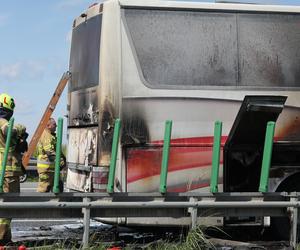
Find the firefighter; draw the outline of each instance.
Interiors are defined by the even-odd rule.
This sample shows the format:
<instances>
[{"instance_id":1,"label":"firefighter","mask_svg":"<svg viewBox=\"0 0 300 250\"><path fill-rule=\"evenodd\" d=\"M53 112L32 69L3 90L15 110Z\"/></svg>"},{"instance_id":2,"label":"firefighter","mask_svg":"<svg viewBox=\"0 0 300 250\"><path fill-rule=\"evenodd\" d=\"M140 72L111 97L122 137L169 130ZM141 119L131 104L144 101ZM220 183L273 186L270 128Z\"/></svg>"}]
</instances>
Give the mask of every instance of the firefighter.
<instances>
[{"instance_id":1,"label":"firefighter","mask_svg":"<svg viewBox=\"0 0 300 250\"><path fill-rule=\"evenodd\" d=\"M11 142L8 155L4 180L3 190L6 194L7 192L20 193L20 183L19 179L22 174L22 157L21 153L27 150L27 144L26 140L28 135L26 132L26 128L22 125L19 124L14 127L12 131ZM7 94L2 93L4 94L0 94L0 165L2 169L2 161L4 157L4 154L9 121L13 114L15 106L15 103L13 98ZM10 225L12 220L8 218L0 218L0 244L6 244L11 241L11 230Z\"/></svg>"},{"instance_id":2,"label":"firefighter","mask_svg":"<svg viewBox=\"0 0 300 250\"><path fill-rule=\"evenodd\" d=\"M57 142L56 133L56 123L54 119L50 118L44 131L38 143L37 147L38 155L37 164L37 168L39 176L39 180L37 190L39 192L49 192L52 190L54 182L55 161L56 153L56 140ZM61 154L60 168L63 169L65 166L65 158L63 154ZM60 179L60 191L63 191L63 183Z\"/></svg>"}]
</instances>

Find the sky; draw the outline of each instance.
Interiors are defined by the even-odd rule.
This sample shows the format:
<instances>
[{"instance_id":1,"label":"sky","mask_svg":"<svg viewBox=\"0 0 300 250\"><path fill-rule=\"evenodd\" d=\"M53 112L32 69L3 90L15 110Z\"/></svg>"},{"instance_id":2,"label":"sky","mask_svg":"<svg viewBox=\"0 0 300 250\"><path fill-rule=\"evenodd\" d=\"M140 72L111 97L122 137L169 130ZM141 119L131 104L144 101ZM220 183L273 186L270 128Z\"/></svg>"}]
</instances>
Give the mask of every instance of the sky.
<instances>
[{"instance_id":1,"label":"sky","mask_svg":"<svg viewBox=\"0 0 300 250\"><path fill-rule=\"evenodd\" d=\"M98 1L80 0L0 0L0 7L0 93L5 92L14 97L16 104L15 115L15 123L20 123L24 124L31 135L34 131L41 118L44 111L63 73L68 70L69 58L71 39L71 29L74 18L78 16L84 11L93 3ZM67 113L66 109L67 103L67 87L63 95L60 99L54 114L54 118L63 117ZM67 123L66 117L63 123Z\"/></svg>"},{"instance_id":2,"label":"sky","mask_svg":"<svg viewBox=\"0 0 300 250\"><path fill-rule=\"evenodd\" d=\"M24 124L31 135L35 130L63 72L68 70L70 48L71 42L71 29L73 20L88 8L91 4L100 1L90 0L0 0L0 92L6 92L15 98L16 106L14 118L16 122ZM66 108L67 106L67 87L60 100L54 113L54 118L63 117L67 114ZM300 0L265 0L256 2L271 4L287 4L300 5ZM248 0L247 2L253 2L256 0ZM67 123L66 117L63 124ZM215 2L207 0L205 2Z\"/></svg>"}]
</instances>

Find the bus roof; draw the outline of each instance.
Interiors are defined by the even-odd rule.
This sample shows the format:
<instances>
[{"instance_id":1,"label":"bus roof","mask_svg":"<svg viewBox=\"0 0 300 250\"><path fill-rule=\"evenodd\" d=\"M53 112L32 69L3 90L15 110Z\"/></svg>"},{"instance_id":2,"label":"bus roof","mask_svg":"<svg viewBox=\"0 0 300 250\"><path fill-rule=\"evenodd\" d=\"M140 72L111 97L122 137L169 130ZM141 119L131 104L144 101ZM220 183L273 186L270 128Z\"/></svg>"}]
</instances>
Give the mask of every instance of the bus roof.
<instances>
[{"instance_id":1,"label":"bus roof","mask_svg":"<svg viewBox=\"0 0 300 250\"><path fill-rule=\"evenodd\" d=\"M137 0L108 0L103 3L99 3L94 5L89 8L78 17L74 20L73 27L75 27L86 20L102 12L103 6L106 2L119 2L120 6L124 8L135 8L168 9L182 9L197 10L220 11L247 12L255 12L296 13L300 13L300 6L276 5L271 5L239 3L212 3L200 2L178 1L156 0L149 0L145 1Z\"/></svg>"},{"instance_id":2,"label":"bus roof","mask_svg":"<svg viewBox=\"0 0 300 250\"><path fill-rule=\"evenodd\" d=\"M275 12L300 13L300 7L296 6L280 5L266 5L258 4L236 3L211 3L199 2L177 1L151 0L144 1L136 0L119 0L121 6L128 7L138 7L155 8L190 9L216 10L225 11L240 11L253 12L251 11L258 12Z\"/></svg>"}]
</instances>

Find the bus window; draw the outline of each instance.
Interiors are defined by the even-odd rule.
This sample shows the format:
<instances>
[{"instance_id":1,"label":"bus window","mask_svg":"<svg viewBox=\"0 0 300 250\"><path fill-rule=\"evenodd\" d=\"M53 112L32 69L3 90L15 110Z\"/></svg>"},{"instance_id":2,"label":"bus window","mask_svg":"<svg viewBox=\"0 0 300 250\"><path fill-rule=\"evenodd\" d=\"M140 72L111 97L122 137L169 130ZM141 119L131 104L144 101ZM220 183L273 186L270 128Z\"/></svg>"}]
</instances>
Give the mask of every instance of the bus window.
<instances>
[{"instance_id":1,"label":"bus window","mask_svg":"<svg viewBox=\"0 0 300 250\"><path fill-rule=\"evenodd\" d=\"M235 86L237 79L236 30L236 19L234 14L230 13L214 13L191 11L174 11L142 9L124 9L124 15L138 59L143 76L148 86L154 88L186 88L189 86L202 86L206 85L223 86Z\"/></svg>"},{"instance_id":2,"label":"bus window","mask_svg":"<svg viewBox=\"0 0 300 250\"><path fill-rule=\"evenodd\" d=\"M72 41L70 61L70 71L72 74L72 78L71 83L69 87L70 92L77 90L94 86L99 84L99 72L100 40L102 17L102 15L98 15L93 17L82 23L73 29L72 37Z\"/></svg>"},{"instance_id":3,"label":"bus window","mask_svg":"<svg viewBox=\"0 0 300 250\"><path fill-rule=\"evenodd\" d=\"M300 87L299 77L300 73L299 67L300 63L300 15L287 13L245 13L210 11L163 10L151 9L125 9L123 11L123 17L135 51L142 78L147 86L151 88L162 88L169 89L214 87L249 88L253 87L272 88L281 88Z\"/></svg>"},{"instance_id":4,"label":"bus window","mask_svg":"<svg viewBox=\"0 0 300 250\"><path fill-rule=\"evenodd\" d=\"M239 25L238 29L239 39L240 86L280 87L300 87L300 28L300 15L292 14L245 14L238 15Z\"/></svg>"}]
</instances>

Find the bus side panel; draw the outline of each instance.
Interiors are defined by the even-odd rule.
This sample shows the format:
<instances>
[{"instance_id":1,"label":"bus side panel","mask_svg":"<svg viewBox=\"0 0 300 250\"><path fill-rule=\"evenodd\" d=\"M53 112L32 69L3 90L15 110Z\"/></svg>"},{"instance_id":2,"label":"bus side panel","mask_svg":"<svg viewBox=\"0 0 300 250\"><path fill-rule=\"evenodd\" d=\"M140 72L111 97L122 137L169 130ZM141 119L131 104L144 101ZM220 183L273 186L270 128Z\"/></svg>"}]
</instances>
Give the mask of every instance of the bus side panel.
<instances>
[{"instance_id":1,"label":"bus side panel","mask_svg":"<svg viewBox=\"0 0 300 250\"><path fill-rule=\"evenodd\" d=\"M108 167L110 163L112 139L113 135L114 119L120 117L120 108L121 104L120 89L120 53L121 55L120 48L120 6L118 1L108 1L103 4L103 13L100 52L100 79L99 100L98 104L99 110L99 134L98 157L98 166L103 167Z\"/></svg>"},{"instance_id":2,"label":"bus side panel","mask_svg":"<svg viewBox=\"0 0 300 250\"><path fill-rule=\"evenodd\" d=\"M228 100L212 99L185 97L170 97L166 96L162 97L135 98L133 97L124 98L123 103L122 118L123 122L122 145L145 143L151 143L163 140L164 136L164 128L166 120L173 120L172 139L180 139L197 137L211 137L213 134L215 120L220 120L224 122L223 131L223 135L227 135L231 127L232 123L240 104L239 102ZM136 88L141 88L141 84L136 84ZM169 94L176 92L169 90Z\"/></svg>"},{"instance_id":3,"label":"bus side panel","mask_svg":"<svg viewBox=\"0 0 300 250\"><path fill-rule=\"evenodd\" d=\"M214 124L217 119L223 122L223 139L222 143L224 144L235 117L240 104L238 101L222 100L218 99L182 98L166 97L164 98L127 98L123 100L123 119L122 144L125 148L126 182L126 187L128 192L136 192L140 191L149 192L157 191L159 186L159 179L161 164L161 148L152 146L162 145L164 136L164 122L168 119L173 120L172 137L172 146L170 154L170 160L168 182L168 190L181 192L191 190L208 187L210 176L211 158ZM296 118L299 113L299 109L286 107L277 122L275 136L276 140L284 139L288 138L293 139L299 138L299 128L294 123L298 124ZM223 171L220 170L220 177ZM194 167L189 167L191 163Z\"/></svg>"},{"instance_id":4,"label":"bus side panel","mask_svg":"<svg viewBox=\"0 0 300 250\"><path fill-rule=\"evenodd\" d=\"M172 146L170 150L167 184L167 188L168 192L183 192L200 189L203 190L208 190L210 182L212 151L212 146L184 147L186 146ZM159 190L162 153L162 147L158 147L140 148L137 147L133 148L128 148L126 152L127 166L127 188L128 192L156 192ZM222 178L222 170L220 170L220 185ZM200 141L201 141L201 138L196 138Z\"/></svg>"}]
</instances>

